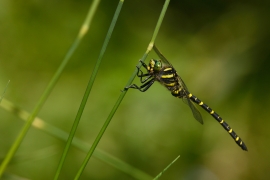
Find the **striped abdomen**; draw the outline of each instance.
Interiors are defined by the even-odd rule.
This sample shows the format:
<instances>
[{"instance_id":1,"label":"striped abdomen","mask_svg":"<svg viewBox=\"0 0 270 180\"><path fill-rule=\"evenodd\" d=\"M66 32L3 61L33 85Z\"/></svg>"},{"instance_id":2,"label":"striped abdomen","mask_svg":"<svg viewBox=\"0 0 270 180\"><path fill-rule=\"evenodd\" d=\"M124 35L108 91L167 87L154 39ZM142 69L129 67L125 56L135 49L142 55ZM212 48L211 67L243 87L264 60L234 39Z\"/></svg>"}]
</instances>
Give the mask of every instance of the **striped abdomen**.
<instances>
[{"instance_id":1,"label":"striped abdomen","mask_svg":"<svg viewBox=\"0 0 270 180\"><path fill-rule=\"evenodd\" d=\"M207 105L205 104L195 96L190 93L187 92L187 97L189 98L194 102L200 106L215 118L222 126L231 136L235 141L242 149L247 151L247 148L243 141L241 139L232 129L218 114Z\"/></svg>"},{"instance_id":2,"label":"striped abdomen","mask_svg":"<svg viewBox=\"0 0 270 180\"><path fill-rule=\"evenodd\" d=\"M156 75L156 80L160 82L162 84L169 90L170 90L172 95L179 98L188 98L192 101L200 106L210 114L213 116L230 135L235 141L242 149L247 151L247 147L241 139L232 129L218 114L207 105L205 104L195 96L188 92L186 87L185 87L184 83L181 79L177 74L177 73L173 67L164 67L164 69L159 72L160 73ZM193 114L195 118L196 119L201 123L203 123L200 113L195 110L193 108ZM192 108L193 105L188 105ZM195 114L194 115L194 110L195 112Z\"/></svg>"},{"instance_id":3,"label":"striped abdomen","mask_svg":"<svg viewBox=\"0 0 270 180\"><path fill-rule=\"evenodd\" d=\"M176 90L178 90L182 89L179 84L178 79L178 75L176 71L173 67L165 67L164 69L159 72L159 74L157 74L156 79L159 82L166 87L166 88L172 92Z\"/></svg>"}]
</instances>

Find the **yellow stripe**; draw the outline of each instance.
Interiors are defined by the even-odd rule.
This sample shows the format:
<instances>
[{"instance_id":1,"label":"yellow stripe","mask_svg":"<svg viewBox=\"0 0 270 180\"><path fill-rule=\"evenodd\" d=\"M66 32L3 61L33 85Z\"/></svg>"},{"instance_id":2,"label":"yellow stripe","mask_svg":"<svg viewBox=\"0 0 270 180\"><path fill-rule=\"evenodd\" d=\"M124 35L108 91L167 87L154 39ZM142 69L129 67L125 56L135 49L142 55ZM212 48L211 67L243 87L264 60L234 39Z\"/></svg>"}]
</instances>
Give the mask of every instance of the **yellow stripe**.
<instances>
[{"instance_id":1,"label":"yellow stripe","mask_svg":"<svg viewBox=\"0 0 270 180\"><path fill-rule=\"evenodd\" d=\"M210 113L211 114L215 113L214 112L213 109Z\"/></svg>"},{"instance_id":2,"label":"yellow stripe","mask_svg":"<svg viewBox=\"0 0 270 180\"><path fill-rule=\"evenodd\" d=\"M171 75L163 75L160 77L165 78L170 78L174 77L174 74L169 74Z\"/></svg>"},{"instance_id":3,"label":"yellow stripe","mask_svg":"<svg viewBox=\"0 0 270 180\"><path fill-rule=\"evenodd\" d=\"M164 84L167 86L174 86L175 85L175 81L174 83Z\"/></svg>"},{"instance_id":4,"label":"yellow stripe","mask_svg":"<svg viewBox=\"0 0 270 180\"><path fill-rule=\"evenodd\" d=\"M242 141L241 140L240 145L242 145Z\"/></svg>"},{"instance_id":5,"label":"yellow stripe","mask_svg":"<svg viewBox=\"0 0 270 180\"><path fill-rule=\"evenodd\" d=\"M224 120L222 120L221 119L220 124L223 124Z\"/></svg>"},{"instance_id":6,"label":"yellow stripe","mask_svg":"<svg viewBox=\"0 0 270 180\"><path fill-rule=\"evenodd\" d=\"M171 68L168 68L164 69L164 71L169 71L173 69Z\"/></svg>"},{"instance_id":7,"label":"yellow stripe","mask_svg":"<svg viewBox=\"0 0 270 180\"><path fill-rule=\"evenodd\" d=\"M199 104L200 106L204 104L203 103L202 100Z\"/></svg>"},{"instance_id":8,"label":"yellow stripe","mask_svg":"<svg viewBox=\"0 0 270 180\"><path fill-rule=\"evenodd\" d=\"M190 99L192 96L191 92L188 96Z\"/></svg>"},{"instance_id":9,"label":"yellow stripe","mask_svg":"<svg viewBox=\"0 0 270 180\"><path fill-rule=\"evenodd\" d=\"M239 140L239 137L238 137L234 140L237 141ZM241 143L239 144L242 144L242 140Z\"/></svg>"},{"instance_id":10,"label":"yellow stripe","mask_svg":"<svg viewBox=\"0 0 270 180\"><path fill-rule=\"evenodd\" d=\"M227 132L232 133L233 130L231 129Z\"/></svg>"}]
</instances>

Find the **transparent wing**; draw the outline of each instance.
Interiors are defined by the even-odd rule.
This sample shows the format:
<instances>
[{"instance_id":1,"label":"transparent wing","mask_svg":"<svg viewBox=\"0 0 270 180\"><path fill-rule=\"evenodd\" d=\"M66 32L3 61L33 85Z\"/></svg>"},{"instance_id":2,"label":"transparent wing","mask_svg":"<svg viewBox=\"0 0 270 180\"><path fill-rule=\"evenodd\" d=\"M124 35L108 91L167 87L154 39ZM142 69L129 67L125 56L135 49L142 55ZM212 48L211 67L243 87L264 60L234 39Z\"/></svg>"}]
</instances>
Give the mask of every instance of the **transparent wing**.
<instances>
[{"instance_id":1,"label":"transparent wing","mask_svg":"<svg viewBox=\"0 0 270 180\"><path fill-rule=\"evenodd\" d=\"M203 124L203 120L201 115L199 111L194 104L189 98L185 97L183 98L183 102L189 106L195 119L202 124Z\"/></svg>"},{"instance_id":2,"label":"transparent wing","mask_svg":"<svg viewBox=\"0 0 270 180\"><path fill-rule=\"evenodd\" d=\"M182 87L185 94L186 95L182 98L184 103L188 105L190 108L195 119L202 124L203 124L203 120L201 115L200 113L192 101L188 98L188 93L189 95L188 89L184 82L180 77L178 74L178 81L181 87ZM173 67L171 64L165 57L158 49L154 44L153 48L156 53L162 61L169 65Z\"/></svg>"},{"instance_id":3,"label":"transparent wing","mask_svg":"<svg viewBox=\"0 0 270 180\"><path fill-rule=\"evenodd\" d=\"M171 63L166 59L164 55L160 52L156 46L155 44L153 47L153 48L156 53L161 59L163 61L167 64L173 67ZM183 88L184 90L188 91L188 89L185 84L183 80L181 79L179 75L178 76L179 83Z\"/></svg>"},{"instance_id":4,"label":"transparent wing","mask_svg":"<svg viewBox=\"0 0 270 180\"><path fill-rule=\"evenodd\" d=\"M161 60L167 64L172 66L162 53L158 50L158 49L154 44L153 48L154 50Z\"/></svg>"},{"instance_id":5,"label":"transparent wing","mask_svg":"<svg viewBox=\"0 0 270 180\"><path fill-rule=\"evenodd\" d=\"M202 124L203 124L203 120L201 115L199 111L194 104L188 97L189 92L187 87L186 86L184 82L180 77L178 74L178 80L181 87L182 87L185 94L185 97L182 98L185 104L187 104L190 108L195 119Z\"/></svg>"}]
</instances>

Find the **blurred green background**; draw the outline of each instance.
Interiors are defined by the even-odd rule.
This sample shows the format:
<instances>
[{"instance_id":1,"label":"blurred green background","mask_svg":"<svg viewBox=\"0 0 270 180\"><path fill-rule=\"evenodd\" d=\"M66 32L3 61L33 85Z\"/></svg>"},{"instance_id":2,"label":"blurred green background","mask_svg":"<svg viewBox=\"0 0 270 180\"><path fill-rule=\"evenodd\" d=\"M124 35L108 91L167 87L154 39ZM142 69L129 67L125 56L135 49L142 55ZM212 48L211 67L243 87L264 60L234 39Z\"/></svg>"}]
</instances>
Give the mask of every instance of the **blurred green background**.
<instances>
[{"instance_id":1,"label":"blurred green background","mask_svg":"<svg viewBox=\"0 0 270 180\"><path fill-rule=\"evenodd\" d=\"M145 93L130 89L97 147L154 177L180 154L180 158L160 179L241 180L270 179L270 129L269 113L270 43L270 1L194 1L171 1L156 41L158 47L174 66L192 93L201 99L223 117L243 140L248 148L248 152L242 151L223 128L207 113L200 109L205 122L203 126L194 120L190 110L182 101L171 96L165 88L156 83ZM77 34L92 1L53 0L43 1L38 0L18 1L0 0L0 91L2 93L9 79L11 81L4 97L25 110L31 112ZM126 83L135 69L136 64L146 50L164 2L163 0L133 1L127 0L124 5L103 60L76 135L80 139L91 144L99 131ZM88 81L91 74L118 2L119 1L101 1L89 32L76 51L39 115L45 121L68 132L71 127ZM32 127L8 168L6 173L30 179L48 180L53 178L65 144L61 141ZM0 157L3 159L24 123L17 116L0 108ZM124 173L99 160L92 158L80 179L134 179ZM72 147L59 179L73 179L86 154ZM147 60L156 56L152 51ZM140 83L137 78L134 83Z\"/></svg>"}]
</instances>

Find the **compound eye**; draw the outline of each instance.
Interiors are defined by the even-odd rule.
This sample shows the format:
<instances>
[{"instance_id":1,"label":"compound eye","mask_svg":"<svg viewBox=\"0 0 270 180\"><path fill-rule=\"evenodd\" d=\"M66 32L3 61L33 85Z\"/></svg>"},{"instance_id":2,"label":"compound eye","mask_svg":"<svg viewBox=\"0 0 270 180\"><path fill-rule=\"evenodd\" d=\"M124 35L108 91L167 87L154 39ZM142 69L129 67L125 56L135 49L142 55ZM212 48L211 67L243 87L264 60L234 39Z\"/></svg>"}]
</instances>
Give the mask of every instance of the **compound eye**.
<instances>
[{"instance_id":1,"label":"compound eye","mask_svg":"<svg viewBox=\"0 0 270 180\"><path fill-rule=\"evenodd\" d=\"M154 60L155 63L154 66L153 70L156 72L159 72L160 71L162 67L162 63L161 60Z\"/></svg>"}]
</instances>

